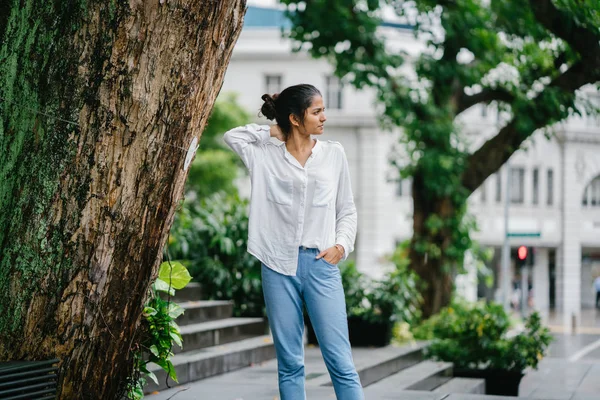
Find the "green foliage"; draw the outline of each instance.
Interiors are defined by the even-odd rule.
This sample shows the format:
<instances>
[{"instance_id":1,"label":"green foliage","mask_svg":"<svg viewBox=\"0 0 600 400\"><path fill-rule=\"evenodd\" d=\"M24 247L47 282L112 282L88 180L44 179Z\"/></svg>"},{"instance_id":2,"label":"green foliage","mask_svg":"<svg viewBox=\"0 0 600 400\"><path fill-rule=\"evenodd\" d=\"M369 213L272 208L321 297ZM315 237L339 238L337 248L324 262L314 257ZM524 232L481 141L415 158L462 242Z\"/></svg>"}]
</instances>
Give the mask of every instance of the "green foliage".
<instances>
[{"instance_id":1,"label":"green foliage","mask_svg":"<svg viewBox=\"0 0 600 400\"><path fill-rule=\"evenodd\" d=\"M202 135L198 152L196 157L191 165L186 183L186 192L194 191L193 198L203 199L217 192L221 191L228 195L235 195L237 191L234 181L242 169L243 165L239 157L227 149L222 140L223 133L237 126L247 124L250 120L250 116L237 101L237 96L232 93L224 93L219 96L213 108L211 115Z\"/></svg>"},{"instance_id":2,"label":"green foliage","mask_svg":"<svg viewBox=\"0 0 600 400\"><path fill-rule=\"evenodd\" d=\"M193 191L198 198L205 198L214 193L221 191L226 194L233 195L237 193L237 189L234 182L240 171L234 152L218 149L200 151L191 165L186 183L186 192Z\"/></svg>"},{"instance_id":3,"label":"green foliage","mask_svg":"<svg viewBox=\"0 0 600 400\"><path fill-rule=\"evenodd\" d=\"M234 300L234 316L264 316L264 300L262 295L260 262L246 251L248 235L248 201L236 195L227 197L222 193L217 193L198 202L185 202L178 214L171 231L169 249L173 257L187 266L195 281L201 284L205 295L210 299Z\"/></svg>"},{"instance_id":4,"label":"green foliage","mask_svg":"<svg viewBox=\"0 0 600 400\"><path fill-rule=\"evenodd\" d=\"M204 129L200 143L200 152L211 150L218 150L223 148L222 140L222 136L226 131L235 127L247 124L250 120L250 114L239 104L236 93L221 93L216 101L205 129Z\"/></svg>"},{"instance_id":5,"label":"green foliage","mask_svg":"<svg viewBox=\"0 0 600 400\"><path fill-rule=\"evenodd\" d=\"M543 357L552 339L549 330L542 326L540 315L536 311L527 318L524 331L513 336L509 336L510 319L501 304L480 302L472 304L468 304L464 302L455 302L426 322L413 332L416 338L425 339L433 339L425 354L431 359L453 362L456 368L499 369L522 372L528 367L537 368L538 363Z\"/></svg>"},{"instance_id":6,"label":"green foliage","mask_svg":"<svg viewBox=\"0 0 600 400\"><path fill-rule=\"evenodd\" d=\"M186 268L180 263L167 261L161 264L158 277L152 286L149 299L144 307L141 331L141 339L134 353L134 372L128 383L127 398L135 400L144 398L143 388L149 378L158 384L155 374L147 369L148 363L155 363L165 370L173 381L178 382L175 369L171 361L173 343L183 348L183 342L180 329L174 320L184 313L184 309L169 298L175 294L174 289L181 290L189 283L191 278ZM167 300L160 298L159 291L167 294Z\"/></svg>"},{"instance_id":7,"label":"green foliage","mask_svg":"<svg viewBox=\"0 0 600 400\"><path fill-rule=\"evenodd\" d=\"M402 321L412 323L420 318L419 307L421 300L417 285L418 278L408 267L409 261L406 254L406 244L399 246L389 259L394 265L394 269L386 274L381 280L372 280L359 272L352 261L340 263L341 278L345 293L347 311L348 317L357 317L370 322L393 322Z\"/></svg>"}]
</instances>

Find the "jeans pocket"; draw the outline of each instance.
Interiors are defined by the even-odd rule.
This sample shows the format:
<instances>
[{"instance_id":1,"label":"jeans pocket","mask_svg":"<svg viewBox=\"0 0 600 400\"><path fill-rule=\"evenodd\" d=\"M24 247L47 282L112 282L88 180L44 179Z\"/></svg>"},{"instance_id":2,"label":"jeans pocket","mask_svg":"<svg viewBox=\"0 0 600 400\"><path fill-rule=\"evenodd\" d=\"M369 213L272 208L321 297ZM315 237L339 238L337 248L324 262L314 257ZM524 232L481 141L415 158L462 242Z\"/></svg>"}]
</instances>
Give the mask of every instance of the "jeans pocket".
<instances>
[{"instance_id":1,"label":"jeans pocket","mask_svg":"<svg viewBox=\"0 0 600 400\"><path fill-rule=\"evenodd\" d=\"M337 264L333 264L327 261L326 261L324 257L322 257L321 260L327 265L332 267L336 267L337 269Z\"/></svg>"}]
</instances>

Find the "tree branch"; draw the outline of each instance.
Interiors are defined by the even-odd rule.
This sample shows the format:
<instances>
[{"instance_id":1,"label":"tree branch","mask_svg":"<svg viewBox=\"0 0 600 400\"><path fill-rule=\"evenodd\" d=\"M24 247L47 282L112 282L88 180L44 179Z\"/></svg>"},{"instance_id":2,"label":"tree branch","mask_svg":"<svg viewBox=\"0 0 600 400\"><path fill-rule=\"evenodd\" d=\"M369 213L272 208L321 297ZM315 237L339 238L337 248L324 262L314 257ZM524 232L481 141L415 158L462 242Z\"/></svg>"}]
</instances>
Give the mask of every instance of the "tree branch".
<instances>
[{"instance_id":1,"label":"tree branch","mask_svg":"<svg viewBox=\"0 0 600 400\"><path fill-rule=\"evenodd\" d=\"M492 101L500 101L509 103L514 100L514 96L506 90L500 89L485 89L480 92L476 94L472 95L467 95L463 92L461 97L460 97L456 113L457 115L463 112L473 106L479 103L489 103Z\"/></svg>"},{"instance_id":2,"label":"tree branch","mask_svg":"<svg viewBox=\"0 0 600 400\"><path fill-rule=\"evenodd\" d=\"M584 58L593 58L596 65L600 65L600 50L599 45L600 37L597 32L594 32L577 25L573 18L569 17L566 13L556 8L551 0L529 0L531 8L537 20L547 29L555 35L565 41L571 46Z\"/></svg>"},{"instance_id":3,"label":"tree branch","mask_svg":"<svg viewBox=\"0 0 600 400\"><path fill-rule=\"evenodd\" d=\"M490 139L468 158L467 167L462 177L462 185L471 192L478 188L488 177L502 166L527 138L531 136L536 130L545 126L550 122L548 116L541 112L536 112L536 106L539 100L550 91L557 88L568 93L574 93L574 91L587 84L597 82L600 78L600 69L587 65L582 60L555 79L534 99L529 103L530 113L523 110L510 121L506 126L501 129L497 135ZM526 132L519 128L527 120L531 121Z\"/></svg>"}]
</instances>

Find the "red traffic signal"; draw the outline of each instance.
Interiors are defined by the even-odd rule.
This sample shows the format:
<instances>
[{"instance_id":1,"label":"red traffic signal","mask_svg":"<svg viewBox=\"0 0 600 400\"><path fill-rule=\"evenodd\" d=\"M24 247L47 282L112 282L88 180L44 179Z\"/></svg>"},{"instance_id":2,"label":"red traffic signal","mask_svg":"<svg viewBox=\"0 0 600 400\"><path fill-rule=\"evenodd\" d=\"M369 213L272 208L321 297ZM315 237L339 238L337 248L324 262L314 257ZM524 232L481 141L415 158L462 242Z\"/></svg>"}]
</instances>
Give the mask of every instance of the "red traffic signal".
<instances>
[{"instance_id":1,"label":"red traffic signal","mask_svg":"<svg viewBox=\"0 0 600 400\"><path fill-rule=\"evenodd\" d=\"M518 259L522 261L526 259L528 254L528 248L525 246L520 246L517 251L517 255Z\"/></svg>"}]
</instances>

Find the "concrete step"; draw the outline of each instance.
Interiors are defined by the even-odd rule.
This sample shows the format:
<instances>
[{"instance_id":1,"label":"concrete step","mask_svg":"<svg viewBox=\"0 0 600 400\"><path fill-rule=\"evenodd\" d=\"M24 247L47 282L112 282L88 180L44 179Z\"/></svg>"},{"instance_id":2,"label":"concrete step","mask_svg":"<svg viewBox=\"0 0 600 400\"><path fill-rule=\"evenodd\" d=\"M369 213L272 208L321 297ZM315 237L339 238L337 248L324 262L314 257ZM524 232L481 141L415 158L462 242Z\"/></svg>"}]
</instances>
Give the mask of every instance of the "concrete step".
<instances>
[{"instance_id":1,"label":"concrete step","mask_svg":"<svg viewBox=\"0 0 600 400\"><path fill-rule=\"evenodd\" d=\"M417 390L430 391L447 382L452 378L452 363L428 361L423 361L386 378L370 386L365 389L365 394L367 398L379 398L383 394L403 390Z\"/></svg>"},{"instance_id":2,"label":"concrete step","mask_svg":"<svg viewBox=\"0 0 600 400\"><path fill-rule=\"evenodd\" d=\"M208 347L175 355L172 360L180 384L188 383L256 364L275 358L275 350L272 338L268 335L264 335L223 345ZM155 364L149 364L149 370L155 373L159 382L159 386L150 380L145 389L146 394L167 388L177 384L169 378L167 382L167 373Z\"/></svg>"},{"instance_id":3,"label":"concrete step","mask_svg":"<svg viewBox=\"0 0 600 400\"><path fill-rule=\"evenodd\" d=\"M471 378L452 378L452 379L438 387L433 390L433 392L448 394L455 393L464 393L481 394L485 394L485 379Z\"/></svg>"},{"instance_id":4,"label":"concrete step","mask_svg":"<svg viewBox=\"0 0 600 400\"><path fill-rule=\"evenodd\" d=\"M185 309L185 313L178 318L176 322L181 326L217 320L231 318L233 310L233 301L201 301L190 301L178 303L178 304Z\"/></svg>"},{"instance_id":5,"label":"concrete step","mask_svg":"<svg viewBox=\"0 0 600 400\"><path fill-rule=\"evenodd\" d=\"M174 353L180 353L184 350L189 351L218 345L263 335L266 333L266 324L263 318L228 318L218 320L181 326L180 330L183 340L183 350L175 345L173 349Z\"/></svg>"},{"instance_id":6,"label":"concrete step","mask_svg":"<svg viewBox=\"0 0 600 400\"><path fill-rule=\"evenodd\" d=\"M538 399L519 397L491 396L479 394L465 394L461 393L447 394L435 392L408 390L403 390L378 393L376 396L369 396L368 387L365 393L367 399L388 400L541 400ZM258 398L246 397L244 395L244 400L258 400ZM152 397L151 400L164 400L160 397L156 398ZM325 397L317 398L314 400L323 400L328 399ZM212 397L203 397L203 399L212 400ZM183 398L179 400L188 400Z\"/></svg>"},{"instance_id":7,"label":"concrete step","mask_svg":"<svg viewBox=\"0 0 600 400\"><path fill-rule=\"evenodd\" d=\"M196 282L189 282L184 288L179 290L175 290L175 295L171 297L171 300L177 303L201 300L203 297L202 289L200 284ZM161 298L167 299L168 295L162 292L160 294Z\"/></svg>"},{"instance_id":8,"label":"concrete step","mask_svg":"<svg viewBox=\"0 0 600 400\"><path fill-rule=\"evenodd\" d=\"M444 400L537 400L543 398L534 398L507 396L486 395L476 394L463 394L455 393L451 394L444 398ZM547 396L543 399L549 399ZM578 399L578 397L574 397L573 399ZM551 397L554 399L559 397Z\"/></svg>"},{"instance_id":9,"label":"concrete step","mask_svg":"<svg viewBox=\"0 0 600 400\"><path fill-rule=\"evenodd\" d=\"M419 363L423 360L423 350L427 344L426 342L420 342L413 345L398 347L391 345L385 347L373 349L361 348L354 348L355 358L355 366L360 377L362 385L365 387L396 373ZM307 385L318 386L331 386L332 384L329 374L324 371L317 377L307 380ZM362 358L356 353L368 352L370 356Z\"/></svg>"}]
</instances>

